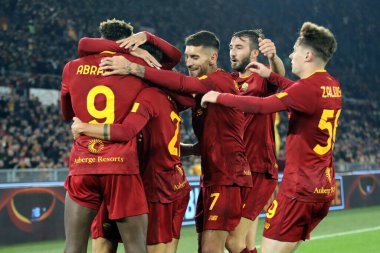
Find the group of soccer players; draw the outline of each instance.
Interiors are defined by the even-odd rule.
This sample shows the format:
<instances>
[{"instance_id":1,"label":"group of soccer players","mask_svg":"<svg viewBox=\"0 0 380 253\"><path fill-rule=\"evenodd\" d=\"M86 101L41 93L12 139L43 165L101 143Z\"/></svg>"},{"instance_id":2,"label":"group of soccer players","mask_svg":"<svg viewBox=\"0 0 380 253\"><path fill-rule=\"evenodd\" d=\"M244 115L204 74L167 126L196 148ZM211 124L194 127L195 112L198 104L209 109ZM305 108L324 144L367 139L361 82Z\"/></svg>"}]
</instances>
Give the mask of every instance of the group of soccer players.
<instances>
[{"instance_id":1,"label":"group of soccer players","mask_svg":"<svg viewBox=\"0 0 380 253\"><path fill-rule=\"evenodd\" d=\"M126 252L175 253L178 244L181 223L186 210L190 188L180 161L180 122L179 111L191 107L193 112L193 127L198 140L198 144L182 146L183 153L201 155L202 175L196 213L196 225L199 236L199 252L223 252L226 247L230 253L257 252L254 242L258 215L270 199L277 184L277 167L274 136L275 113L286 109L289 113L289 128L286 145L286 162L283 180L278 194L267 210L261 252L293 252L300 241L308 239L311 231L326 216L335 192L332 151L341 108L341 95L339 83L323 69L337 48L332 32L307 21L302 27L291 55L293 73L301 79L295 82L283 77L285 69L273 42L265 38L260 30L245 30L233 34L230 44L230 57L233 73L229 73L217 67L219 40L211 31L201 31L185 38L185 60L189 76L170 70L179 62L181 54L174 46L147 32L133 34L131 26L123 21L109 20L100 24L101 39L84 38L80 42L78 51L81 57L65 65L62 81L61 102L63 115L66 120L74 119L72 130L75 139L71 153L69 175L66 181L65 226L66 237L65 252L87 252L87 235L92 232L94 252L115 252L118 241L122 240ZM260 52L268 58L269 66L256 62ZM278 86L284 91L277 94Z\"/></svg>"}]
</instances>

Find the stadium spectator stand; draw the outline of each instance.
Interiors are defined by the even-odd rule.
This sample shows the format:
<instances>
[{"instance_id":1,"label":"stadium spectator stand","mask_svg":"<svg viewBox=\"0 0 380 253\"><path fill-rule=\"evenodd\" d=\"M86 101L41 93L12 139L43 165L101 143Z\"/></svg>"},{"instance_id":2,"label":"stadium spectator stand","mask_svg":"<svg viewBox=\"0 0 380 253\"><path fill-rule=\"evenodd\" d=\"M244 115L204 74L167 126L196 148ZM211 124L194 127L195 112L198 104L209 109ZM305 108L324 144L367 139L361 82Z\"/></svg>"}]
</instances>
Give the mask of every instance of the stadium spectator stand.
<instances>
[{"instance_id":1,"label":"stadium spectator stand","mask_svg":"<svg viewBox=\"0 0 380 253\"><path fill-rule=\"evenodd\" d=\"M380 37L374 32L379 23L378 16L379 2L369 0L357 1L296 1L286 0L279 2L274 0L260 1L229 1L225 0L185 1L168 0L158 6L156 1L127 1L115 0L106 8L96 8L100 5L104 6L104 2L93 0L86 1L20 0L4 0L0 12L0 46L2 50L0 57L0 169L25 168L57 168L66 167L72 139L69 130L69 125L60 120L58 103L46 106L29 93L31 88L60 89L60 75L65 63L77 56L76 49L78 39L84 36L97 37L95 28L101 20L113 17L130 21L135 27L135 31L148 30L164 38L182 50L184 37L203 28L214 32L221 38L220 65L230 71L228 49L229 39L234 31L259 27L263 28L267 37L275 41L279 56L284 60L288 77L295 78L290 73L290 62L288 55L292 49L294 41L290 41L288 37L294 37L300 24L308 20L327 26L333 30L338 42L338 52L326 68L341 81L344 97L344 105L335 147L335 158L337 162L337 171L343 172L352 167L346 164L367 168L380 163L380 115L378 98L380 94L380 73L377 69L377 61L380 57L379 43ZM184 121L181 134L184 142L193 142L195 138L191 128L191 113L188 111L182 114ZM284 113L279 127L283 142L286 134L286 116ZM189 168L194 164L199 163L199 158L192 157L184 159L185 168ZM178 68L181 72L187 72L182 63ZM283 148L278 157L284 159Z\"/></svg>"}]
</instances>

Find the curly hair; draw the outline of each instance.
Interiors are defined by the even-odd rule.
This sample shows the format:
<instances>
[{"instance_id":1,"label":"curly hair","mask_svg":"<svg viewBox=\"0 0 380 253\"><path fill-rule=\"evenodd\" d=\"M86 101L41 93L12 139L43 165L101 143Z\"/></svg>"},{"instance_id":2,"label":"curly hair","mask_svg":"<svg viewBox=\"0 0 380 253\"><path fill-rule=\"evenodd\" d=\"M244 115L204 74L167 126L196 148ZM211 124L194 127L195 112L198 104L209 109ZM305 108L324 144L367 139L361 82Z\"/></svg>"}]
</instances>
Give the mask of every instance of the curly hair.
<instances>
[{"instance_id":1,"label":"curly hair","mask_svg":"<svg viewBox=\"0 0 380 253\"><path fill-rule=\"evenodd\" d=\"M99 26L99 31L101 35L102 38L111 40L115 41L121 39L126 38L133 34L133 26L129 23L128 23L123 20L112 19L108 19L108 20L101 22Z\"/></svg>"}]
</instances>

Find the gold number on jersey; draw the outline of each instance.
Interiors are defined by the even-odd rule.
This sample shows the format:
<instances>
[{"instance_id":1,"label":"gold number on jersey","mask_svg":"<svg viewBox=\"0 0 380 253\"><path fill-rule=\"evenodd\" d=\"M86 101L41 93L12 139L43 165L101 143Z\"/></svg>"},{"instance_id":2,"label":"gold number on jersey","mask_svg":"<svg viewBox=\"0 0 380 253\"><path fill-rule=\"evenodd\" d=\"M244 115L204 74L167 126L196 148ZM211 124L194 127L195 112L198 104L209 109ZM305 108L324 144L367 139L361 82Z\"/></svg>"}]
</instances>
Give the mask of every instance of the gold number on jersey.
<instances>
[{"instance_id":1,"label":"gold number on jersey","mask_svg":"<svg viewBox=\"0 0 380 253\"><path fill-rule=\"evenodd\" d=\"M315 152L319 155L323 155L330 151L332 147L332 142L335 142L335 138L338 120L339 117L341 112L341 109L338 110L335 116L335 120L333 124L327 120L334 117L334 110L330 109L324 109L320 120L318 125L319 129L323 130L327 129L329 136L327 140L327 144L326 146L322 146L318 144L313 148L314 152Z\"/></svg>"},{"instance_id":2,"label":"gold number on jersey","mask_svg":"<svg viewBox=\"0 0 380 253\"><path fill-rule=\"evenodd\" d=\"M180 153L179 142L177 146L176 145L178 141L178 139L180 128L181 118L178 114L173 111L172 111L170 115L171 120L176 122L176 129L174 135L170 141L168 145L168 148L169 152L171 155L180 156Z\"/></svg>"},{"instance_id":3,"label":"gold number on jersey","mask_svg":"<svg viewBox=\"0 0 380 253\"><path fill-rule=\"evenodd\" d=\"M268 219L273 218L273 217L275 214L276 210L278 206L278 204L277 200L274 200L271 205L268 209L266 215L266 216Z\"/></svg>"},{"instance_id":4,"label":"gold number on jersey","mask_svg":"<svg viewBox=\"0 0 380 253\"><path fill-rule=\"evenodd\" d=\"M209 196L212 198L214 198L210 206L209 210L212 210L214 207L220 195L220 193L213 193Z\"/></svg>"},{"instance_id":5,"label":"gold number on jersey","mask_svg":"<svg viewBox=\"0 0 380 253\"><path fill-rule=\"evenodd\" d=\"M98 85L100 86L96 86L90 90L87 96L87 109L90 115L95 118L98 119L105 119L105 121L101 123L105 124L110 124L114 122L115 114L115 97L113 92L109 87L102 85ZM103 94L106 98L106 105L104 109L100 110L96 109L95 104L95 97L99 94ZM100 122L96 120L92 120L88 123L95 124L99 124Z\"/></svg>"}]
</instances>

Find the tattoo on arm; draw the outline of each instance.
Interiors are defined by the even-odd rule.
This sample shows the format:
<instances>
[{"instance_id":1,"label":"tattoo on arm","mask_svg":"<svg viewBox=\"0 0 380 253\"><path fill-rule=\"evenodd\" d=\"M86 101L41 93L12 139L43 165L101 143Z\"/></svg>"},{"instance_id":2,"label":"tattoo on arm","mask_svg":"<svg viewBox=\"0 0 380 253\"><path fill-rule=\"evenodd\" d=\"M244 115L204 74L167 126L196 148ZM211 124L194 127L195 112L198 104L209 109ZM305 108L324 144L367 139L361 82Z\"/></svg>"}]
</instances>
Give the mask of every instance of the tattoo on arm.
<instances>
[{"instance_id":1,"label":"tattoo on arm","mask_svg":"<svg viewBox=\"0 0 380 253\"><path fill-rule=\"evenodd\" d=\"M104 140L110 140L110 136L109 131L110 133L109 128L110 130L109 124L104 124L103 132L103 136Z\"/></svg>"},{"instance_id":2,"label":"tattoo on arm","mask_svg":"<svg viewBox=\"0 0 380 253\"><path fill-rule=\"evenodd\" d=\"M131 73L136 76L142 78L144 78L145 74L145 67L141 65L137 64L133 64L131 67Z\"/></svg>"}]
</instances>

